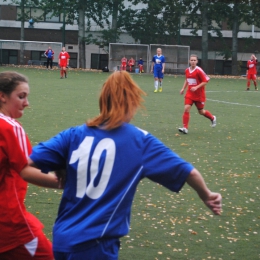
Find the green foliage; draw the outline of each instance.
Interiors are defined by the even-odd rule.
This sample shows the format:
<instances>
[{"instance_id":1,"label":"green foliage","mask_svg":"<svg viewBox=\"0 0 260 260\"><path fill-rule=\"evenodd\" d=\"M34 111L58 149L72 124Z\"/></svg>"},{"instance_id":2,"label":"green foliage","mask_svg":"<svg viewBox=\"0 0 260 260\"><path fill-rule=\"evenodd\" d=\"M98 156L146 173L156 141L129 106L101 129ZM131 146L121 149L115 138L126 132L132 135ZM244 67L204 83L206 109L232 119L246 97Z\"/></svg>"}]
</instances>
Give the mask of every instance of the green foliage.
<instances>
[{"instance_id":1,"label":"green foliage","mask_svg":"<svg viewBox=\"0 0 260 260\"><path fill-rule=\"evenodd\" d=\"M144 180L139 184L132 208L131 230L129 234L121 240L120 260L127 260L132 258L146 260L156 259L160 260L171 259L185 260L212 259L234 260L239 259L259 259L260 246L259 241L260 228L259 223L260 217L259 194L260 185L259 142L259 98L260 92L254 91L251 84L251 91L246 91L246 82L245 78L227 77L212 78L207 86L207 97L206 108L217 116L217 128L211 128L209 120L199 115L195 107L192 108L188 135L180 134L177 129L181 126L183 109L183 97L179 93L184 81L184 76L165 75L162 93L153 93L153 76L148 74L133 74L134 79L147 94L145 101L146 110L138 112L132 123L148 131L156 136L169 147L196 167L203 175L209 188L222 194L223 198L223 212L221 216L213 216L190 187L185 185L180 194L175 194L148 180ZM67 80L59 80L59 70L11 68L0 67L0 71L9 70L15 70L28 76L30 81L30 107L26 111L21 121L33 145L47 139L68 127L84 123L88 119L94 117L99 113L98 104L98 94L108 74L100 72L88 72L77 70L69 71ZM52 237L52 226L55 220L62 192L58 190L47 189L29 185L26 203L27 208L44 223L47 236Z\"/></svg>"}]
</instances>

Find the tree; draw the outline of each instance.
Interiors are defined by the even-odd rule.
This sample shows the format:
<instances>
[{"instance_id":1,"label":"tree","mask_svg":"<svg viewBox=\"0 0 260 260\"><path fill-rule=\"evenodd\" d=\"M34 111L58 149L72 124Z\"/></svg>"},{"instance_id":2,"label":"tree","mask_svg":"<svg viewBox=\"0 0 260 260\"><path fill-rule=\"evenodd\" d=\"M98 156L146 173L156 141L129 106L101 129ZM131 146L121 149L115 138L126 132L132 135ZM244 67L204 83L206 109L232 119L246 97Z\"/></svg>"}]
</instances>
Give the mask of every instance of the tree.
<instances>
[{"instance_id":1,"label":"tree","mask_svg":"<svg viewBox=\"0 0 260 260\"><path fill-rule=\"evenodd\" d=\"M221 28L222 18L220 14L221 12L222 5L218 3L220 1L214 1L204 0L200 1L194 0L184 0L183 3L186 7L187 17L185 23L185 27L189 26L192 27L191 32L194 35L198 35L198 30L201 30L202 35L201 40L201 48L202 52L201 59L201 66L207 74L208 71L208 52L209 38L212 32L216 32L219 37L222 36L221 32Z\"/></svg>"},{"instance_id":2,"label":"tree","mask_svg":"<svg viewBox=\"0 0 260 260\"><path fill-rule=\"evenodd\" d=\"M179 44L180 21L180 17L184 10L184 5L183 7L182 1L176 0L133 0L133 6L128 7L128 9L124 12L122 20L123 28L138 42L145 44L155 43L159 43L163 44L170 43L172 38L175 38ZM142 3L144 7L141 9L135 9L132 7L137 5Z\"/></svg>"},{"instance_id":3,"label":"tree","mask_svg":"<svg viewBox=\"0 0 260 260\"><path fill-rule=\"evenodd\" d=\"M232 60L232 75L238 75L240 64L237 59L238 47L238 37L239 29L240 25L244 22L249 25L253 25L260 26L260 19L259 15L260 5L260 1L258 0L254 1L250 0L236 0L232 1L217 1L219 8L216 14L221 19L227 23L229 29L232 30L232 46L230 51ZM226 47L224 51L227 56L228 52Z\"/></svg>"}]
</instances>

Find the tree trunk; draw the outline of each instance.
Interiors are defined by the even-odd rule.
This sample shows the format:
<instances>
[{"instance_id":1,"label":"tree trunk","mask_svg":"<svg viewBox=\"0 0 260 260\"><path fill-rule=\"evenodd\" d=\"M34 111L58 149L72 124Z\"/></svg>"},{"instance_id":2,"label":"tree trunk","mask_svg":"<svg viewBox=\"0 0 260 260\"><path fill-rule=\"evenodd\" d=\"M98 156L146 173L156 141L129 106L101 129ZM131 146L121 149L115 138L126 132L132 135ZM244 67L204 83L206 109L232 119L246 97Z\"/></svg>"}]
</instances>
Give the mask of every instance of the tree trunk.
<instances>
[{"instance_id":1,"label":"tree trunk","mask_svg":"<svg viewBox=\"0 0 260 260\"><path fill-rule=\"evenodd\" d=\"M21 23L20 40L23 41L24 41L24 30L25 16L24 3L25 5L24 0L21 0ZM24 43L21 43L20 46L20 60L19 64L23 65L24 63Z\"/></svg>"},{"instance_id":2,"label":"tree trunk","mask_svg":"<svg viewBox=\"0 0 260 260\"><path fill-rule=\"evenodd\" d=\"M78 29L78 35L79 53L79 68L86 68L86 61L85 44L85 10L84 5L83 3L80 7L79 14Z\"/></svg>"},{"instance_id":3,"label":"tree trunk","mask_svg":"<svg viewBox=\"0 0 260 260\"><path fill-rule=\"evenodd\" d=\"M238 45L238 36L239 26L237 13L238 13L237 9L237 5L235 3L234 6L234 18L232 32L232 75L238 75L238 63L237 59Z\"/></svg>"},{"instance_id":4,"label":"tree trunk","mask_svg":"<svg viewBox=\"0 0 260 260\"><path fill-rule=\"evenodd\" d=\"M114 0L113 2L112 19L112 27L111 25L113 33L112 42L115 43L117 42L117 28L118 12L118 7L121 1L119 0Z\"/></svg>"},{"instance_id":5,"label":"tree trunk","mask_svg":"<svg viewBox=\"0 0 260 260\"><path fill-rule=\"evenodd\" d=\"M201 65L203 69L207 74L208 72L208 21L207 17L208 7L208 0L203 0L202 3L202 54L201 61L202 61Z\"/></svg>"}]
</instances>

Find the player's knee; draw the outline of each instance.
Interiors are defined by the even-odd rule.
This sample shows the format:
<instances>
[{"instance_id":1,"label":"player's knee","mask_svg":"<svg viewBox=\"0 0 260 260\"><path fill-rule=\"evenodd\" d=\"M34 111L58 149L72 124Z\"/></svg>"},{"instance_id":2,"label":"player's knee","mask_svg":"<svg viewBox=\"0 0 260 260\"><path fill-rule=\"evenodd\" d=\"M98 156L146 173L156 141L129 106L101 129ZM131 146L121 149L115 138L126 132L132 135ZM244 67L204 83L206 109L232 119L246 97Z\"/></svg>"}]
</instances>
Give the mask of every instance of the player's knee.
<instances>
[{"instance_id":1,"label":"player's knee","mask_svg":"<svg viewBox=\"0 0 260 260\"><path fill-rule=\"evenodd\" d=\"M200 109L200 111L198 108L198 111L200 115L204 115L204 109Z\"/></svg>"}]
</instances>

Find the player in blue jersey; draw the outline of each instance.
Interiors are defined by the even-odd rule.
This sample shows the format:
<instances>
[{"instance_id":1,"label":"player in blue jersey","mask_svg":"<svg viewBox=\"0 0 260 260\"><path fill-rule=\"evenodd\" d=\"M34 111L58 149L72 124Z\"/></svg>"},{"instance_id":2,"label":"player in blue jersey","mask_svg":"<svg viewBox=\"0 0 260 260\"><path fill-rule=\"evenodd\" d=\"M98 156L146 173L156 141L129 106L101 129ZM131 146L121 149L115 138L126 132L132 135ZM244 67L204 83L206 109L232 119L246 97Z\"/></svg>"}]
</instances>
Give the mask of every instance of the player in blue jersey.
<instances>
[{"instance_id":1,"label":"player in blue jersey","mask_svg":"<svg viewBox=\"0 0 260 260\"><path fill-rule=\"evenodd\" d=\"M50 64L50 69L52 69L54 56L54 52L50 46L49 47L44 53L44 55L47 59L47 60L46 66L47 70Z\"/></svg>"},{"instance_id":2,"label":"player in blue jersey","mask_svg":"<svg viewBox=\"0 0 260 260\"><path fill-rule=\"evenodd\" d=\"M43 172L47 172L62 169L66 169L66 180L57 218L53 228L53 249L56 260L66 259L111 260L117 260L120 245L119 238L129 233L131 206L138 183L145 177L164 186L174 192L179 192L185 183L189 184L198 194L204 203L218 216L221 212L221 195L210 191L199 171L168 148L160 141L146 131L129 124L138 108L142 108L144 91L139 88L126 71L117 71L109 76L102 89L99 100L100 114L96 117L81 125L67 129L49 140L39 144L34 148L29 161L36 166ZM30 168L32 181L33 180L32 167L28 167L20 173L23 177Z\"/></svg>"},{"instance_id":3,"label":"player in blue jersey","mask_svg":"<svg viewBox=\"0 0 260 260\"><path fill-rule=\"evenodd\" d=\"M159 92L162 92L162 82L164 74L165 66L165 58L162 54L162 50L161 48L157 48L157 55L154 55L152 61L151 72L153 72L154 76L154 88L155 88L154 92L157 93L158 91L158 86L160 83Z\"/></svg>"}]
</instances>

